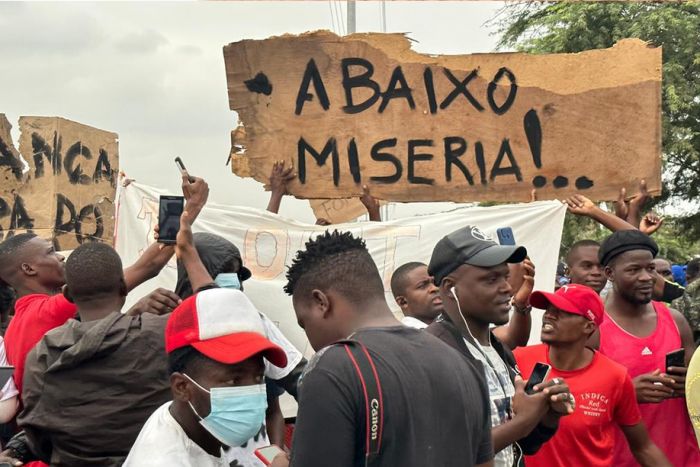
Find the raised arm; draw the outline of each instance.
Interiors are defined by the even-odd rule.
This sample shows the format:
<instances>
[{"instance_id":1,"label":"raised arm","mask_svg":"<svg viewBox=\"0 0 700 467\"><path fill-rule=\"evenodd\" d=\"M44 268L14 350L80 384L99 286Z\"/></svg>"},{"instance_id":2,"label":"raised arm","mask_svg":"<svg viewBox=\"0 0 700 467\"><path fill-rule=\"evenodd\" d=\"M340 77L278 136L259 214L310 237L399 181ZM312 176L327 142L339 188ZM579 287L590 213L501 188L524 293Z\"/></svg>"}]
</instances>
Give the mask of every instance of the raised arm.
<instances>
[{"instance_id":1,"label":"raised arm","mask_svg":"<svg viewBox=\"0 0 700 467\"><path fill-rule=\"evenodd\" d=\"M363 194L360 198L360 200L368 211L370 221L374 221L381 222L380 205L378 201L370 194L370 191L367 185L363 185Z\"/></svg>"},{"instance_id":2,"label":"raised arm","mask_svg":"<svg viewBox=\"0 0 700 467\"><path fill-rule=\"evenodd\" d=\"M175 247L171 245L165 245L158 243L154 243L145 250L135 263L128 267L124 270L125 282L129 291L135 288L144 282L152 278L157 276L173 255L175 251ZM182 184L183 195L187 201L186 209L190 214L191 221L194 222L206 203L209 192L208 184L201 178L193 177L194 182L190 183L186 177L183 177Z\"/></svg>"},{"instance_id":3,"label":"raised arm","mask_svg":"<svg viewBox=\"0 0 700 467\"><path fill-rule=\"evenodd\" d=\"M626 221L615 215L607 212L601 209L589 199L582 195L577 194L565 199L568 206L568 211L574 214L591 218L614 232L622 230L636 230L636 227L630 224Z\"/></svg>"},{"instance_id":4,"label":"raised arm","mask_svg":"<svg viewBox=\"0 0 700 467\"><path fill-rule=\"evenodd\" d=\"M191 283L192 290L196 292L203 287L213 283L213 279L203 264L195 247L191 227L193 220L193 216L186 210L181 214L180 227L176 239L175 253L184 265Z\"/></svg>"},{"instance_id":5,"label":"raised arm","mask_svg":"<svg viewBox=\"0 0 700 467\"><path fill-rule=\"evenodd\" d=\"M535 266L529 258L521 263L509 265L510 269L510 277L509 281L516 292L513 297L513 311L511 315L509 323L503 326L496 327L493 331L497 338L511 349L521 346L526 346L528 342L531 329L531 321L529 299L534 287Z\"/></svg>"},{"instance_id":6,"label":"raised arm","mask_svg":"<svg viewBox=\"0 0 700 467\"><path fill-rule=\"evenodd\" d=\"M267 207L267 211L278 214L282 199L284 195L288 194L287 189L287 184L290 180L294 179L296 175L293 171L293 167L285 168L285 161L281 160L274 163L270 176L269 185L271 193L269 202Z\"/></svg>"}]
</instances>

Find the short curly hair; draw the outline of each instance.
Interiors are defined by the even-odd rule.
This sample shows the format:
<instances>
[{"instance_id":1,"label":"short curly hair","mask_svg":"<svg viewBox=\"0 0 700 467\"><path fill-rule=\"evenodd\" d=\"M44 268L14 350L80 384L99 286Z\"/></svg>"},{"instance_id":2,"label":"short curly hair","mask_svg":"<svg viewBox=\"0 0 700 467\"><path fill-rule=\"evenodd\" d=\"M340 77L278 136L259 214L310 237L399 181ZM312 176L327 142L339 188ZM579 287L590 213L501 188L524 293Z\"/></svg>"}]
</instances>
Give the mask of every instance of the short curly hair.
<instances>
[{"instance_id":1,"label":"short curly hair","mask_svg":"<svg viewBox=\"0 0 700 467\"><path fill-rule=\"evenodd\" d=\"M369 299L384 295L384 286L375 262L368 251L364 240L353 236L350 232L340 232L336 230L332 232L327 231L306 243L306 250L299 250L286 274L287 283L283 290L288 294L304 297L313 289L326 290L332 289L337 291L352 303L362 303Z\"/></svg>"}]
</instances>

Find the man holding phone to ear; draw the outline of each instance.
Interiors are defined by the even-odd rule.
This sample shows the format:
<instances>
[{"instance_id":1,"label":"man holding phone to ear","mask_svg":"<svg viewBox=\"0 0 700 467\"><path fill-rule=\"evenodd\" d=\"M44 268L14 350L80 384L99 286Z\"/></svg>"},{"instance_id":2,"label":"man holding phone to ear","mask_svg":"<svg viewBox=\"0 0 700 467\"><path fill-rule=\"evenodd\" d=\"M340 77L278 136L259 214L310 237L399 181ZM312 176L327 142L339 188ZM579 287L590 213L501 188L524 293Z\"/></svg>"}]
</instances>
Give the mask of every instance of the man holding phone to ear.
<instances>
[{"instance_id":1,"label":"man holding phone to ear","mask_svg":"<svg viewBox=\"0 0 700 467\"><path fill-rule=\"evenodd\" d=\"M508 283L509 271L508 263L521 263L527 255L526 248L513 245L499 245L477 227L467 226L443 237L435 247L427 271L439 287L445 311L426 330L456 349L473 365L477 367L485 374L490 398L492 434L492 441L496 454L494 466L510 467L515 464L518 457L513 445L517 444L524 454L533 454L555 433L560 417L572 411L568 388L561 378L536 385L533 394L525 394L525 382L521 379L512 354L489 329L491 324L502 325L508 322L514 288Z\"/></svg>"},{"instance_id":2,"label":"man holding phone to ear","mask_svg":"<svg viewBox=\"0 0 700 467\"><path fill-rule=\"evenodd\" d=\"M620 427L636 460L644 467L656 467L671 466L667 458L651 440L641 417L632 382L626 368L587 346L587 341L603 320L604 312L603 302L594 290L583 285L563 285L556 293L534 292L529 300L533 306L545 310L541 334L542 344L515 349L515 357L524 377L529 377L537 363L545 363L551 367L549 378L565 378L576 401L574 413L561 420L556 434L536 453L525 458L528 467L567 467L572 465L605 466L613 465L613 447L615 436L615 425Z\"/></svg>"}]
</instances>

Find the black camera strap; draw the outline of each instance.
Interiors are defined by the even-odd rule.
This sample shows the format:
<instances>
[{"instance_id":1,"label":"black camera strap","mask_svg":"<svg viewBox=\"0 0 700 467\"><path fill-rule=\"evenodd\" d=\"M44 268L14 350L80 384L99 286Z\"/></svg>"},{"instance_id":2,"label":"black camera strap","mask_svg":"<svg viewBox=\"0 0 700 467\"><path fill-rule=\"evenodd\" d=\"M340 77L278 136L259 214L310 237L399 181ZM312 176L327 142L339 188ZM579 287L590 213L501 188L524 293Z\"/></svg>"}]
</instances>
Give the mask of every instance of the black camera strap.
<instances>
[{"instance_id":1,"label":"black camera strap","mask_svg":"<svg viewBox=\"0 0 700 467\"><path fill-rule=\"evenodd\" d=\"M378 465L378 455L381 447L384 419L384 409L381 384L373 361L365 346L356 340L344 340L337 343L343 346L358 376L364 397L366 433L365 448L365 467L373 467Z\"/></svg>"}]
</instances>

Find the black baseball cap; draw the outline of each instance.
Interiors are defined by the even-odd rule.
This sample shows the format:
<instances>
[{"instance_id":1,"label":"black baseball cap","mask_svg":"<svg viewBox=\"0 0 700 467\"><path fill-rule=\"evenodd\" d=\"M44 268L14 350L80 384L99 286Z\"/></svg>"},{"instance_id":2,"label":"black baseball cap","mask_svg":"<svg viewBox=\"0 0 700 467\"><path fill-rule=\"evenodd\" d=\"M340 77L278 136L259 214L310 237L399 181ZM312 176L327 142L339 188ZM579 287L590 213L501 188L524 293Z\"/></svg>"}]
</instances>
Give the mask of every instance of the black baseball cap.
<instances>
[{"instance_id":1,"label":"black baseball cap","mask_svg":"<svg viewBox=\"0 0 700 467\"><path fill-rule=\"evenodd\" d=\"M435 246L428 268L428 274L432 276L435 284L439 285L444 277L464 263L479 267L493 267L503 263L518 263L523 261L527 255L526 247L509 245L500 245L475 226L466 226L443 237Z\"/></svg>"},{"instance_id":2,"label":"black baseball cap","mask_svg":"<svg viewBox=\"0 0 700 467\"><path fill-rule=\"evenodd\" d=\"M638 230L624 230L615 232L604 240L601 245L599 252L599 260L602 265L606 266L617 256L625 252L635 250L648 250L654 258L658 253L659 249L657 244L652 238Z\"/></svg>"}]
</instances>

